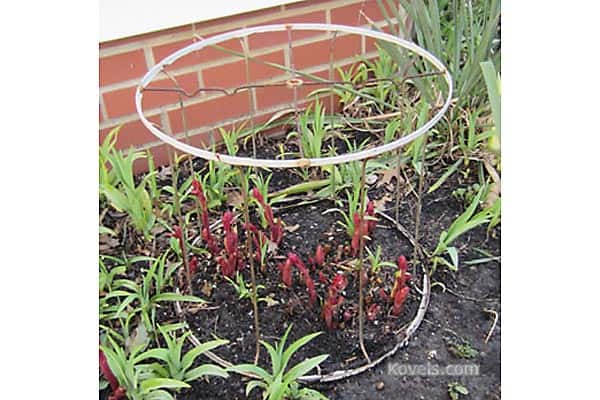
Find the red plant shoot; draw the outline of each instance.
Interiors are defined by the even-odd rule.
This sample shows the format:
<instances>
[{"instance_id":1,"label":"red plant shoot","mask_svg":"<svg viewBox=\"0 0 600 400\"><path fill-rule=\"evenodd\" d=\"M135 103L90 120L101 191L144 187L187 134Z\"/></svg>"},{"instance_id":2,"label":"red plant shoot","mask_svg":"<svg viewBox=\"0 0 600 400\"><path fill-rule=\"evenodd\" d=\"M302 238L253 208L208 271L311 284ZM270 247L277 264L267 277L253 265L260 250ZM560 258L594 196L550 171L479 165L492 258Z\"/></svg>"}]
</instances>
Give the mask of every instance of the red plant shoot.
<instances>
[{"instance_id":1,"label":"red plant shoot","mask_svg":"<svg viewBox=\"0 0 600 400\"><path fill-rule=\"evenodd\" d=\"M375 218L375 205L373 200L370 200L367 205L366 210L366 215L371 218L367 220L369 236L373 232L376 226L377 221L373 218Z\"/></svg>"},{"instance_id":2,"label":"red plant shoot","mask_svg":"<svg viewBox=\"0 0 600 400\"><path fill-rule=\"evenodd\" d=\"M358 254L360 243L361 236L370 236L373 232L376 226L377 221L374 219L375 213L375 205L373 201L374 200L370 200L367 205L365 212L365 215L362 219L358 212L353 213L353 223L354 229L353 234L351 239L351 243L352 255L355 256Z\"/></svg>"},{"instance_id":3,"label":"red plant shoot","mask_svg":"<svg viewBox=\"0 0 600 400\"><path fill-rule=\"evenodd\" d=\"M368 320L372 321L376 319L377 315L378 314L380 310L380 306L378 304L374 303L372 304L371 304L367 310L366 316Z\"/></svg>"},{"instance_id":4,"label":"red plant shoot","mask_svg":"<svg viewBox=\"0 0 600 400\"><path fill-rule=\"evenodd\" d=\"M192 256L189 262L189 268L190 274L194 274L197 270L198 264L198 260L196 256Z\"/></svg>"},{"instance_id":5,"label":"red plant shoot","mask_svg":"<svg viewBox=\"0 0 600 400\"><path fill-rule=\"evenodd\" d=\"M261 206L265 220L266 220L270 230L270 240L278 245L281 241L283 236L283 229L280 218L276 222L273 215L272 208L266 202L263 196L257 188L252 188L252 195L258 202Z\"/></svg>"},{"instance_id":6,"label":"red plant shoot","mask_svg":"<svg viewBox=\"0 0 600 400\"><path fill-rule=\"evenodd\" d=\"M261 255L264 244L267 243L268 239L263 231L259 231L255 225L251 223L244 223L243 226L246 230L252 232L252 237L253 243L256 249L255 255L255 259L259 262L261 261ZM261 268L265 266L261 266Z\"/></svg>"},{"instance_id":7,"label":"red plant shoot","mask_svg":"<svg viewBox=\"0 0 600 400\"><path fill-rule=\"evenodd\" d=\"M318 279L320 283L327 285L329 282L327 278L323 273L322 271L319 271L318 275Z\"/></svg>"},{"instance_id":8,"label":"red plant shoot","mask_svg":"<svg viewBox=\"0 0 600 400\"><path fill-rule=\"evenodd\" d=\"M124 397L126 392L124 388L120 387L116 377L111 370L108 364L106 357L101 349L99 349L99 364L100 370L105 379L108 381L111 387L112 393L109 397L110 400L118 400Z\"/></svg>"},{"instance_id":9,"label":"red plant shoot","mask_svg":"<svg viewBox=\"0 0 600 400\"><path fill-rule=\"evenodd\" d=\"M316 292L314 282L310 276L309 271L299 257L294 253L288 253L288 258L291 262L300 272L303 277L306 286L309 293L309 302L312 306L316 301Z\"/></svg>"},{"instance_id":10,"label":"red plant shoot","mask_svg":"<svg viewBox=\"0 0 600 400\"><path fill-rule=\"evenodd\" d=\"M323 265L325 261L325 256L324 252L323 247L319 244L316 249L314 260L316 265L319 266L323 266Z\"/></svg>"},{"instance_id":11,"label":"red plant shoot","mask_svg":"<svg viewBox=\"0 0 600 400\"><path fill-rule=\"evenodd\" d=\"M201 211L200 215L201 221L201 236L205 243L211 254L216 257L219 252L216 242L210 230L210 226L209 219L207 203L203 188L201 183L195 178L192 182L192 187L191 194L195 195L199 202Z\"/></svg>"},{"instance_id":12,"label":"red plant shoot","mask_svg":"<svg viewBox=\"0 0 600 400\"><path fill-rule=\"evenodd\" d=\"M337 274L333 279L331 284L328 289L328 296L324 303L322 313L323 318L329 330L333 330L335 327L334 317L337 310L344 300L343 296L338 293L344 290L348 283L346 277L342 274Z\"/></svg>"},{"instance_id":13,"label":"red plant shoot","mask_svg":"<svg viewBox=\"0 0 600 400\"><path fill-rule=\"evenodd\" d=\"M240 266L238 262L239 255L238 250L238 239L237 232L232 228L233 214L231 211L226 211L223 215L222 220L225 237L224 238L224 255L218 257L217 261L221 267L222 274L228 277L232 277Z\"/></svg>"},{"instance_id":14,"label":"red plant shoot","mask_svg":"<svg viewBox=\"0 0 600 400\"><path fill-rule=\"evenodd\" d=\"M405 283L411 278L411 275L407 272L408 268L406 259L402 254L397 261L398 269L395 274L395 280L393 288L390 297L393 302L392 315L399 316L402 311L404 302L408 296L410 289Z\"/></svg>"},{"instance_id":15,"label":"red plant shoot","mask_svg":"<svg viewBox=\"0 0 600 400\"><path fill-rule=\"evenodd\" d=\"M197 179L193 179L192 183L192 187L191 194L197 197L200 204L202 213L201 212L202 226L207 228L209 224L208 216L208 212L206 198L204 194L203 188L201 184Z\"/></svg>"},{"instance_id":16,"label":"red plant shoot","mask_svg":"<svg viewBox=\"0 0 600 400\"><path fill-rule=\"evenodd\" d=\"M288 287L288 288L292 286L292 263L289 258L284 262L284 263L279 265L279 269L281 273L281 278L284 285Z\"/></svg>"}]
</instances>

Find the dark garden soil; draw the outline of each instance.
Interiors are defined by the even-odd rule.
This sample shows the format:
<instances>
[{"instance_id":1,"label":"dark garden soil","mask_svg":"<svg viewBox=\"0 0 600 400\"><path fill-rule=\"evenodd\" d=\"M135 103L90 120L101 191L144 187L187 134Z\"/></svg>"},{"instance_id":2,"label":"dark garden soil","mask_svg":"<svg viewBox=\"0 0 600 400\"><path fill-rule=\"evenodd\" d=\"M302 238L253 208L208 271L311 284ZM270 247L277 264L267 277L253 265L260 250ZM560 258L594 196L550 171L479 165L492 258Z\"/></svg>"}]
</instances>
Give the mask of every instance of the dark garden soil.
<instances>
[{"instance_id":1,"label":"dark garden soil","mask_svg":"<svg viewBox=\"0 0 600 400\"><path fill-rule=\"evenodd\" d=\"M500 317L487 341L485 340L494 322L494 312L500 313L500 264L498 260L468 266L465 261L500 255L500 226L489 232L481 225L455 241L461 262L459 273L452 273L440 266L434 276L430 304L423 322L407 346L379 366L365 373L339 382L313 386L332 399L448 399L448 383L459 382L469 390L469 399L500 399ZM353 368L366 363L358 345L357 304L358 300L357 277L349 263L352 258L344 248L350 243L343 227L336 222L342 219L331 199L302 203L296 202L278 203L274 208L275 216L284 220L286 231L278 252L262 270L257 266L257 282L264 287L259 290L260 327L262 339L274 344L290 324L294 326L287 344L304 335L318 331L324 332L296 353L290 364L321 354L331 355L321 366L322 372ZM193 333L203 342L218 337L228 339L231 343L215 350L218 355L235 364L253 362L255 346L251 299L239 299L232 285L224 280L211 259L204 256L194 277L194 294L209 301L206 307L193 307L186 311L186 318ZM365 303L380 305L380 312L371 320L365 321L365 346L372 359L394 347L396 334L413 319L421 298L416 288L421 286L422 274L419 268L410 283L410 294L399 317L390 316L390 306L378 294L380 287L390 293L395 268L383 266L378 273L369 273ZM296 271L292 288L283 287L277 265L283 262L288 252L295 252L306 263L319 243L328 248L326 267L311 270L320 301L326 296L328 286L318 280L318 270L330 279L337 272L343 272L348 280L337 329L329 331L323 322L320 304L309 306L308 293ZM451 194L454 189L473 183L476 179L455 173L438 190L423 196L420 243L427 249L435 248L439 236L464 209L464 204ZM382 260L394 262L400 254L407 257L410 271L413 266L413 248L409 241L385 219L380 218L368 246L372 251L381 246ZM210 383L200 380L192 384L192 389L178 393L177 399L243 399L246 379L233 374L229 379L211 378ZM427 365L430 371L454 364L476 364L480 370L478 376L400 376L394 372L405 372L408 365ZM369 198L379 202L377 207L393 217L395 178L388 182L382 174L370 187ZM113 243L103 254L121 255L122 249L130 256L153 253L131 234L128 240ZM414 232L415 196L404 189L400 204L400 221L410 232ZM274 191L303 181L299 175L283 170L274 172L270 187ZM180 321L169 305L159 312L159 323ZM167 232L159 233L153 254L159 254L168 244ZM439 165L427 175L426 190L444 171ZM116 226L123 217L110 211L105 217L105 226ZM268 353L262 347L259 365L269 368ZM476 350L471 354L458 351L462 345ZM247 284L250 280L250 273L247 267L242 273ZM194 160L194 169L199 170L205 162ZM263 152L267 153L273 147L265 146ZM256 389L252 398L260 398Z\"/></svg>"}]
</instances>

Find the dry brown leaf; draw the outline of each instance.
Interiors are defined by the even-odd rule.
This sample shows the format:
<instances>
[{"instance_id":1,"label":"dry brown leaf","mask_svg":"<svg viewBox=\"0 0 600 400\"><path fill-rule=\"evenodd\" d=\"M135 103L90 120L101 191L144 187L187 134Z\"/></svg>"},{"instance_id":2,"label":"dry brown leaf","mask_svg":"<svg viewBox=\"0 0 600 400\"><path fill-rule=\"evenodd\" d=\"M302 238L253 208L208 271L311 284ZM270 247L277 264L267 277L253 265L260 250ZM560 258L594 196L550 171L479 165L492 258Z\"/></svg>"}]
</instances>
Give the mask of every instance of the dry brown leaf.
<instances>
[{"instance_id":1,"label":"dry brown leaf","mask_svg":"<svg viewBox=\"0 0 600 400\"><path fill-rule=\"evenodd\" d=\"M243 204L243 197L240 192L236 191L229 191L227 194L227 203L235 207L239 206L239 205Z\"/></svg>"},{"instance_id":2,"label":"dry brown leaf","mask_svg":"<svg viewBox=\"0 0 600 400\"><path fill-rule=\"evenodd\" d=\"M202 295L203 293L206 297L210 297L212 292L212 286L208 281L204 281L203 285L201 289Z\"/></svg>"},{"instance_id":3,"label":"dry brown leaf","mask_svg":"<svg viewBox=\"0 0 600 400\"><path fill-rule=\"evenodd\" d=\"M301 225L298 224L294 225L286 225L284 228L286 231L292 233L298 230L300 226Z\"/></svg>"},{"instance_id":4,"label":"dry brown leaf","mask_svg":"<svg viewBox=\"0 0 600 400\"><path fill-rule=\"evenodd\" d=\"M271 307L279 304L279 301L278 301L273 298L269 296L259 299L263 301L266 303L267 307Z\"/></svg>"},{"instance_id":5,"label":"dry brown leaf","mask_svg":"<svg viewBox=\"0 0 600 400\"><path fill-rule=\"evenodd\" d=\"M375 200L374 201L374 205L376 210L382 211L385 210L385 203L388 201L392 200L392 198L390 194L385 194L382 198Z\"/></svg>"},{"instance_id":6,"label":"dry brown leaf","mask_svg":"<svg viewBox=\"0 0 600 400\"><path fill-rule=\"evenodd\" d=\"M397 176L397 169L395 168L389 168L391 169L380 170L376 172L381 174L379 181L377 183L376 187L378 188L383 185L386 184L390 183L392 178L396 178ZM404 180L400 177L400 184Z\"/></svg>"},{"instance_id":7,"label":"dry brown leaf","mask_svg":"<svg viewBox=\"0 0 600 400\"><path fill-rule=\"evenodd\" d=\"M194 314L200 311L207 310L209 310L219 308L217 307L210 307L205 303L193 303L186 306L186 312L191 313L189 314Z\"/></svg>"}]
</instances>

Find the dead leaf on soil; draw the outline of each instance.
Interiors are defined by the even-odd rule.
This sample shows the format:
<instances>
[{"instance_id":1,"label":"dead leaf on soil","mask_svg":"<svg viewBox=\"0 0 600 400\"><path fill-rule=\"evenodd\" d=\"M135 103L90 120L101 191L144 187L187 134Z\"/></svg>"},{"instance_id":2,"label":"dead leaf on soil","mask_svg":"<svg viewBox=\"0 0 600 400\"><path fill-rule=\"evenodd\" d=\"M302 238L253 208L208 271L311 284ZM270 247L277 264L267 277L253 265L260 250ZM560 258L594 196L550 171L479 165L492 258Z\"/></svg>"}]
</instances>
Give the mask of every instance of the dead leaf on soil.
<instances>
[{"instance_id":1,"label":"dead leaf on soil","mask_svg":"<svg viewBox=\"0 0 600 400\"><path fill-rule=\"evenodd\" d=\"M162 225L158 224L157 224L151 229L151 234L152 232L153 236L157 236L163 233L168 230Z\"/></svg>"},{"instance_id":2,"label":"dead leaf on soil","mask_svg":"<svg viewBox=\"0 0 600 400\"><path fill-rule=\"evenodd\" d=\"M236 191L229 191L227 194L227 203L235 207L236 207L242 204L243 204L243 197L240 192Z\"/></svg>"},{"instance_id":3,"label":"dead leaf on soil","mask_svg":"<svg viewBox=\"0 0 600 400\"><path fill-rule=\"evenodd\" d=\"M265 297L260 299L262 300L266 303L267 307L271 307L279 304L279 301L276 300L271 297Z\"/></svg>"},{"instance_id":4,"label":"dead leaf on soil","mask_svg":"<svg viewBox=\"0 0 600 400\"><path fill-rule=\"evenodd\" d=\"M391 169L380 170L375 172L382 174L376 186L378 188L383 185L390 183L392 178L397 178L397 169L395 168L389 168ZM400 176L399 181L401 183L403 182L403 178L401 177Z\"/></svg>"},{"instance_id":5,"label":"dead leaf on soil","mask_svg":"<svg viewBox=\"0 0 600 400\"><path fill-rule=\"evenodd\" d=\"M219 306L214 306L210 307L205 303L195 303L188 305L186 308L186 312L191 313L189 314L194 314L200 311L207 310L217 309L218 307Z\"/></svg>"},{"instance_id":6,"label":"dead leaf on soil","mask_svg":"<svg viewBox=\"0 0 600 400\"><path fill-rule=\"evenodd\" d=\"M392 198L390 194L385 194L382 198L375 200L374 201L375 209L381 211L385 210L385 206L386 202L392 200Z\"/></svg>"},{"instance_id":7,"label":"dead leaf on soil","mask_svg":"<svg viewBox=\"0 0 600 400\"><path fill-rule=\"evenodd\" d=\"M294 225L286 225L284 228L286 231L292 233L298 230L300 226L301 225L298 224Z\"/></svg>"},{"instance_id":8,"label":"dead leaf on soil","mask_svg":"<svg viewBox=\"0 0 600 400\"><path fill-rule=\"evenodd\" d=\"M201 289L202 295L203 293L206 297L210 297L212 292L212 286L208 281L204 281L203 285Z\"/></svg>"}]
</instances>

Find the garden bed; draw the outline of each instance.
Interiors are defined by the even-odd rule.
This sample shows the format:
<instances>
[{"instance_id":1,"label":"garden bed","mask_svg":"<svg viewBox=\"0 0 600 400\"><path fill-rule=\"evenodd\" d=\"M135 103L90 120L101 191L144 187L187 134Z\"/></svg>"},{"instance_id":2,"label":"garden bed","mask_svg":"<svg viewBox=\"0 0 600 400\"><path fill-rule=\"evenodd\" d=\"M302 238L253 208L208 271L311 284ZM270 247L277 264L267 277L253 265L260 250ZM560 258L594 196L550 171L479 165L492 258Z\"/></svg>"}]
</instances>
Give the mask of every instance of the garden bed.
<instances>
[{"instance_id":1,"label":"garden bed","mask_svg":"<svg viewBox=\"0 0 600 400\"><path fill-rule=\"evenodd\" d=\"M355 367L366 363L359 347L356 313L358 295L356 274L346 263L351 257L339 248L349 245L345 230L336 222L341 218L333 209L336 205L328 199L316 199L303 205L300 199L295 202L287 202L274 207L275 214L286 226L284 237L275 257L267 263L263 272L257 267L257 283L263 286L258 294L267 301L259 301L261 335L264 341L275 342L292 323L292 340L317 331L325 332L299 350L294 357L292 363L320 354L331 355L320 367L323 373ZM449 289L462 297L441 290L442 286L434 287L431 303L424 323L407 348L392 357L388 362L424 363L431 362L441 365L466 362L448 352L451 344L467 340L480 351L476 360L480 363L481 376L460 379L475 393L492 396L499 390L499 337L497 330L488 344L482 342L493 321L484 309L499 305L499 265L495 261L466 268L458 275L441 273L435 276ZM230 340L229 345L216 349L215 353L234 364L253 362L255 343L251 298L239 299L235 288L218 273L214 259L200 258L199 268L193 277L193 293L209 302L205 305L185 310L185 318L192 333L202 342L218 337ZM330 278L336 270L344 272L348 279L343 308L353 313L348 321L341 321L335 330L329 330L323 321L320 304L310 306L306 290L297 275L291 288L282 285L277 264L284 261L288 252L294 252L304 261L314 255L318 243L329 249L324 273ZM384 363L371 371L340 383L317 385L318 389L331 398L371 398L399 393L409 398L447 398L447 382L452 381L452 377L398 377L387 374L388 365ZM398 339L396 334L412 319L418 306L420 295L414 288L416 283L420 286L420 272L410 281L411 291L400 317L391 316L386 302L378 298L375 288L382 286L389 290L393 281L394 268L384 267L376 274L369 274L370 290L367 295L367 304L380 304L380 310L374 318L365 320L365 346L371 358L376 358L392 348ZM463 205L452 193L455 188L470 184L471 179L459 183L459 176L454 175L439 189L423 198L421 244L428 248L434 248L440 234L462 211ZM395 260L404 254L412 268L412 244L387 219L379 218L368 248L381 247L381 260ZM211 377L211 385L201 380L192 383L192 389L183 390L177 397L182 399L243 398L246 378L233 375L226 380ZM468 233L457 241L461 259L467 260L482 257L472 249L476 247L495 255L499 254L499 240L489 236L483 226ZM160 254L169 246L169 231L157 229L156 240L152 246L132 237L105 250L102 254ZM384 176L377 173L378 179L370 185L369 198L376 201L380 210L393 216L395 200L395 180L379 184ZM415 196L401 191L400 221L410 232L414 231ZM299 182L299 177L284 171L274 171L270 187L277 190ZM179 322L180 318L172 306L161 307L158 317L158 324ZM120 215L110 211L104 223L118 231ZM328 286L315 280L318 297L325 298ZM262 348L259 365L269 366L268 354ZM443 171L434 171L427 176L430 185ZM194 169L203 167L204 161L194 160ZM245 282L250 281L248 268L242 271ZM163 170L164 185L169 182L168 171ZM499 227L490 234L499 238ZM136 266L129 272L135 280ZM185 171L179 179L185 181ZM434 389L422 382L432 383ZM432 350L437 354L431 359Z\"/></svg>"}]
</instances>

